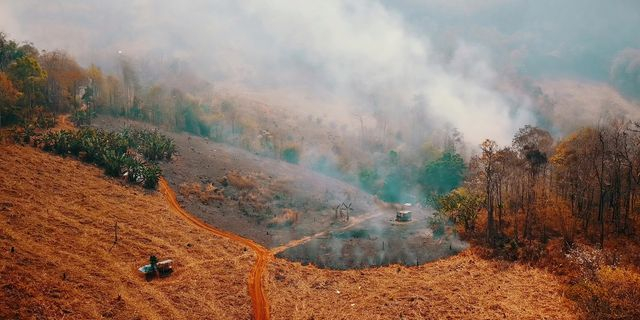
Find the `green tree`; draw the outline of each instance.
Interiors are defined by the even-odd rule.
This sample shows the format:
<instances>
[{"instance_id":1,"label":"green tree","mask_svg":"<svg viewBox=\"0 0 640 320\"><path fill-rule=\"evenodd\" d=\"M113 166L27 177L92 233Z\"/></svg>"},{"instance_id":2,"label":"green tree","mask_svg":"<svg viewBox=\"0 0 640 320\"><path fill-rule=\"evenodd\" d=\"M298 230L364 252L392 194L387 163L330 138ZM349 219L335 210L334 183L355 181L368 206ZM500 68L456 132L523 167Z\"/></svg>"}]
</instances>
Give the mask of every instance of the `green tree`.
<instances>
[{"instance_id":1,"label":"green tree","mask_svg":"<svg viewBox=\"0 0 640 320\"><path fill-rule=\"evenodd\" d=\"M16 42L12 40L8 39L4 33L0 32L0 71L7 72L9 68L13 63L20 58L27 56L37 56L38 52L37 49L30 44L24 44L20 45Z\"/></svg>"},{"instance_id":2,"label":"green tree","mask_svg":"<svg viewBox=\"0 0 640 320\"><path fill-rule=\"evenodd\" d=\"M361 188L366 191L370 193L375 194L377 190L376 185L379 178L378 172L372 168L361 168L358 174L358 178Z\"/></svg>"},{"instance_id":3,"label":"green tree","mask_svg":"<svg viewBox=\"0 0 640 320\"><path fill-rule=\"evenodd\" d=\"M287 162L295 164L298 164L300 159L300 154L299 150L295 147L289 147L285 149L284 149L281 154L282 158L283 159Z\"/></svg>"},{"instance_id":4,"label":"green tree","mask_svg":"<svg viewBox=\"0 0 640 320\"><path fill-rule=\"evenodd\" d=\"M9 67L15 60L21 56L21 53L18 45L15 41L7 39L4 33L0 32L0 71L7 71Z\"/></svg>"},{"instance_id":5,"label":"green tree","mask_svg":"<svg viewBox=\"0 0 640 320\"><path fill-rule=\"evenodd\" d=\"M401 170L394 170L385 177L384 183L380 192L381 199L387 202L401 202L404 191L404 180L400 171Z\"/></svg>"},{"instance_id":6,"label":"green tree","mask_svg":"<svg viewBox=\"0 0 640 320\"><path fill-rule=\"evenodd\" d=\"M419 181L427 195L434 194L440 195L445 194L459 186L463 180L466 168L464 161L459 154L451 152L445 152L437 159L426 164Z\"/></svg>"},{"instance_id":7,"label":"green tree","mask_svg":"<svg viewBox=\"0 0 640 320\"><path fill-rule=\"evenodd\" d=\"M462 187L454 190L447 194L440 196L438 196L434 202L437 210L442 213L444 213L454 224L462 224L466 232L467 231L472 231L475 227L475 222L477 218L479 210L484 206L484 199L481 195L471 192L467 189Z\"/></svg>"},{"instance_id":8,"label":"green tree","mask_svg":"<svg viewBox=\"0 0 640 320\"><path fill-rule=\"evenodd\" d=\"M14 85L23 95L19 102L20 106L32 108L34 106L38 99L42 97L43 87L43 80L46 79L46 73L40 66L35 57L31 56L25 56L17 59L9 68L8 73Z\"/></svg>"}]
</instances>

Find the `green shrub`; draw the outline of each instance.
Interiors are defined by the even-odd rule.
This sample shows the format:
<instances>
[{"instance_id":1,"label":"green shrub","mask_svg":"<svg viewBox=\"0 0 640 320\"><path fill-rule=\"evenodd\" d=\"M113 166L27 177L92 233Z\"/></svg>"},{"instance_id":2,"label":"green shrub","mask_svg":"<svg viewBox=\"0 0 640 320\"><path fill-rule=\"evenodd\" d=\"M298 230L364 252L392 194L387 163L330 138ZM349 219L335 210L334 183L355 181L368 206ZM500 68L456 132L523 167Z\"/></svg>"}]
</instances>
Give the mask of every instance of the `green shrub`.
<instances>
[{"instance_id":1,"label":"green shrub","mask_svg":"<svg viewBox=\"0 0 640 320\"><path fill-rule=\"evenodd\" d=\"M175 147L172 141L168 138L155 132L145 136L140 147L140 149L145 158L152 161L166 159L170 159L175 151Z\"/></svg>"},{"instance_id":2,"label":"green shrub","mask_svg":"<svg viewBox=\"0 0 640 320\"><path fill-rule=\"evenodd\" d=\"M151 165L143 167L142 171L142 175L144 182L143 186L148 189L154 189L157 187L161 173L161 169L156 165Z\"/></svg>"},{"instance_id":3,"label":"green shrub","mask_svg":"<svg viewBox=\"0 0 640 320\"><path fill-rule=\"evenodd\" d=\"M36 134L34 125L26 125L28 126L18 128L13 131L13 135L12 136L15 143L24 145L25 144L29 145L30 143L31 145L32 140L37 140L38 135Z\"/></svg>"},{"instance_id":4,"label":"green shrub","mask_svg":"<svg viewBox=\"0 0 640 320\"><path fill-rule=\"evenodd\" d=\"M76 126L82 126L91 124L91 118L95 117L95 112L92 112L88 110L77 110L71 114L71 120L74 124Z\"/></svg>"},{"instance_id":5,"label":"green shrub","mask_svg":"<svg viewBox=\"0 0 640 320\"><path fill-rule=\"evenodd\" d=\"M172 140L156 131L133 129L126 128L122 130L122 137L126 142L129 147L134 148L141 152L146 159L153 161L165 159L170 160L175 152L175 145Z\"/></svg>"},{"instance_id":6,"label":"green shrub","mask_svg":"<svg viewBox=\"0 0 640 320\"><path fill-rule=\"evenodd\" d=\"M53 132L49 132L42 136L34 139L34 144L49 152L53 152L62 155L71 154L78 157L85 162L94 163L104 169L106 175L114 177L126 176L129 183L142 184L146 188L156 188L161 174L160 168L155 163L147 163L139 157L136 153L140 154L150 161L170 159L175 152L175 145L171 139L155 131L132 129L125 129L119 132L110 132L92 128L83 128L73 132L64 130ZM21 134L19 139L24 139Z\"/></svg>"},{"instance_id":7,"label":"green shrub","mask_svg":"<svg viewBox=\"0 0 640 320\"><path fill-rule=\"evenodd\" d=\"M102 156L102 165L105 170L105 174L109 176L116 177L120 176L124 167L128 160L126 154L118 154L113 150L107 150Z\"/></svg>"},{"instance_id":8,"label":"green shrub","mask_svg":"<svg viewBox=\"0 0 640 320\"><path fill-rule=\"evenodd\" d=\"M290 163L297 164L299 163L300 155L300 154L299 150L295 147L289 147L285 149L284 149L281 154L283 160Z\"/></svg>"},{"instance_id":9,"label":"green shrub","mask_svg":"<svg viewBox=\"0 0 640 320\"><path fill-rule=\"evenodd\" d=\"M70 147L69 146L69 141L71 138L71 133L66 131L62 131L58 132L53 136L54 140L53 141L53 151L58 154L61 155L66 155L69 151Z\"/></svg>"},{"instance_id":10,"label":"green shrub","mask_svg":"<svg viewBox=\"0 0 640 320\"><path fill-rule=\"evenodd\" d=\"M145 165L142 163L130 157L126 157L123 170L126 175L128 182L133 183L139 183L143 181L143 173Z\"/></svg>"}]
</instances>

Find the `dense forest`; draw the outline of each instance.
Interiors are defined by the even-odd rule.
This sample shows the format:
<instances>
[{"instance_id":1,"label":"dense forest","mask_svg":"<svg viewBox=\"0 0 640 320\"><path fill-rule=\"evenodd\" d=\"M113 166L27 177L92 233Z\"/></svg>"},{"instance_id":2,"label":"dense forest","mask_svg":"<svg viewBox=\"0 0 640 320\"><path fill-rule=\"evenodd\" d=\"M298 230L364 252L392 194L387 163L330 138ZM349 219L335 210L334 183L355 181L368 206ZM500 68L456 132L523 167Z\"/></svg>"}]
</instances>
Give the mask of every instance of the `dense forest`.
<instances>
[{"instance_id":1,"label":"dense forest","mask_svg":"<svg viewBox=\"0 0 640 320\"><path fill-rule=\"evenodd\" d=\"M448 193L432 196L434 207L439 210L432 223L437 225L452 222L462 228L467 238L472 238L491 249L492 256L510 260L518 260L551 269L570 278L570 296L590 312L592 318L634 318L638 316L637 300L640 278L635 271L640 264L638 252L638 216L640 209L637 193L640 182L640 124L627 119L613 117L602 119L597 125L580 129L558 140L541 128L526 126L516 133L510 146L498 146L494 141L487 139L480 145L481 153L472 158L463 185Z\"/></svg>"}]
</instances>

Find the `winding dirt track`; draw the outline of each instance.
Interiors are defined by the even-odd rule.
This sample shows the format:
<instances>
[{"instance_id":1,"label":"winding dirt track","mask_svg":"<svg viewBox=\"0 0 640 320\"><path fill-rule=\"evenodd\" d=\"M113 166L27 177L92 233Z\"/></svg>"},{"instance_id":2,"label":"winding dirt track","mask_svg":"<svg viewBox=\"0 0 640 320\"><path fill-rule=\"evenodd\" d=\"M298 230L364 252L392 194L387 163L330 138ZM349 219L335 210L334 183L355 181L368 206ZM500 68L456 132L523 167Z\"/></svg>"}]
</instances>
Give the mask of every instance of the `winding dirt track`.
<instances>
[{"instance_id":1,"label":"winding dirt track","mask_svg":"<svg viewBox=\"0 0 640 320\"><path fill-rule=\"evenodd\" d=\"M171 188L165 179L161 178L159 182L161 192L163 193L169 204L180 216L195 226L215 235L240 243L249 247L257 254L256 262L249 277L248 286L250 296L252 300L254 319L259 320L265 320L270 318L269 310L269 306L265 296L262 279L265 271L267 263L273 256L269 250L261 245L251 240L226 231L215 228L207 224L190 214L179 205L175 193Z\"/></svg>"},{"instance_id":2,"label":"winding dirt track","mask_svg":"<svg viewBox=\"0 0 640 320\"><path fill-rule=\"evenodd\" d=\"M381 211L377 211L375 212L351 218L350 222L344 226L336 229L329 229L318 232L315 234L311 235L295 240L290 241L290 242L280 246L271 249L271 254L275 255L284 251L291 248L301 245L319 237L324 236L332 232L344 231L352 228L368 220L381 216L384 213Z\"/></svg>"},{"instance_id":3,"label":"winding dirt track","mask_svg":"<svg viewBox=\"0 0 640 320\"><path fill-rule=\"evenodd\" d=\"M176 213L190 223L197 227L215 235L240 243L249 247L256 253L256 262L249 276L248 285L249 294L252 300L254 319L259 320L265 320L270 318L269 305L264 293L263 280L268 261L272 259L274 255L287 249L301 244L328 233L328 229L309 236L296 240L270 250L254 241L224 230L219 229L207 224L194 216L181 207L177 200L175 193L164 178L160 178L159 185L161 191L169 204ZM345 230L382 214L381 211L366 215L352 218L349 224L336 230Z\"/></svg>"}]
</instances>

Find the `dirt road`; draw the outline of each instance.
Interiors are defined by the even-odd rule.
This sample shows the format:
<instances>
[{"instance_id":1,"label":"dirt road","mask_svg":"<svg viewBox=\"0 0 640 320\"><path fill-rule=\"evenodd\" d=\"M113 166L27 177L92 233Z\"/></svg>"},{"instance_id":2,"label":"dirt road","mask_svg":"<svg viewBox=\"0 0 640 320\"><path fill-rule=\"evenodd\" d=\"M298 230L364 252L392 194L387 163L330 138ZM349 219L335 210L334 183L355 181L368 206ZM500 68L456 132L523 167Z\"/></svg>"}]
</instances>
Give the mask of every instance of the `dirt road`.
<instances>
[{"instance_id":1,"label":"dirt road","mask_svg":"<svg viewBox=\"0 0 640 320\"><path fill-rule=\"evenodd\" d=\"M366 214L354 217L350 219L349 223L342 227L338 228L332 228L323 230L312 235L306 236L299 239L293 240L287 243L277 247L271 249L271 253L275 255L282 252L286 250L306 243L312 240L326 235L331 232L335 232L347 230L352 228L362 223L371 219L379 217L385 213L381 211L377 211L375 212Z\"/></svg>"},{"instance_id":2,"label":"dirt road","mask_svg":"<svg viewBox=\"0 0 640 320\"><path fill-rule=\"evenodd\" d=\"M172 209L183 218L192 224L210 233L245 245L253 250L256 254L256 263L249 277L248 286L250 296L252 300L254 319L259 320L269 319L269 306L265 296L262 279L265 271L267 263L273 256L269 250L261 245L251 240L226 231L215 228L203 222L183 209L178 202L175 194L166 181L162 177L159 183L161 190Z\"/></svg>"},{"instance_id":3,"label":"dirt road","mask_svg":"<svg viewBox=\"0 0 640 320\"><path fill-rule=\"evenodd\" d=\"M292 241L282 246L270 250L254 241L224 230L218 229L209 225L192 215L181 207L177 200L175 193L164 178L159 180L160 190L173 210L190 223L210 233L245 245L253 250L256 254L256 262L248 280L248 284L249 294L252 300L254 320L269 319L269 305L264 293L263 280L268 261L272 259L274 255L287 249L301 244L325 234L330 231L326 230L304 238ZM382 214L380 211L374 213L352 218L350 223L337 230L345 230L372 218L376 217Z\"/></svg>"}]
</instances>

